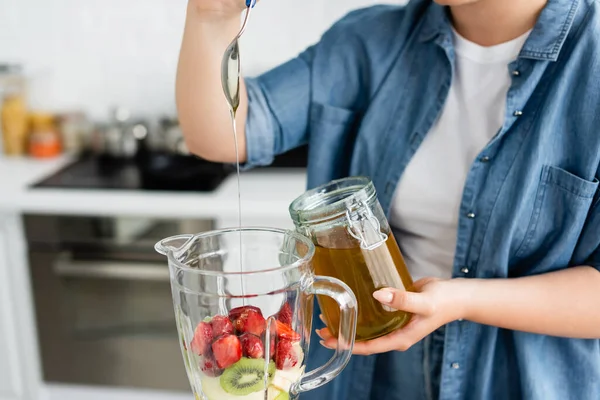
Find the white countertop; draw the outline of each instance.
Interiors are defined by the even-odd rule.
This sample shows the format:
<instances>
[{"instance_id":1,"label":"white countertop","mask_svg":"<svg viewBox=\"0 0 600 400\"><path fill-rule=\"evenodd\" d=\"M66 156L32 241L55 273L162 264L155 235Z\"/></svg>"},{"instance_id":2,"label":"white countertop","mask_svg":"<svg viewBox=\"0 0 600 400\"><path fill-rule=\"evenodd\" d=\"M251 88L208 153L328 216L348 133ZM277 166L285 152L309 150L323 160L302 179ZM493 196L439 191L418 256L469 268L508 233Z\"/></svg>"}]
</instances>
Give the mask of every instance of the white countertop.
<instances>
[{"instance_id":1,"label":"white countertop","mask_svg":"<svg viewBox=\"0 0 600 400\"><path fill-rule=\"evenodd\" d=\"M237 182L235 174L230 175L215 191L206 193L110 190L96 190L31 188L30 185L50 175L71 161L71 157L65 156L50 160L38 160L23 158L9 158L0 156L0 212L27 212L76 215L123 215L201 218L221 218L228 219L237 218L238 209ZM252 215L252 219L265 217L270 219L289 218L288 209L289 203L304 191L306 186L306 172L298 170L269 170L243 172L241 178L242 200L242 215Z\"/></svg>"}]
</instances>

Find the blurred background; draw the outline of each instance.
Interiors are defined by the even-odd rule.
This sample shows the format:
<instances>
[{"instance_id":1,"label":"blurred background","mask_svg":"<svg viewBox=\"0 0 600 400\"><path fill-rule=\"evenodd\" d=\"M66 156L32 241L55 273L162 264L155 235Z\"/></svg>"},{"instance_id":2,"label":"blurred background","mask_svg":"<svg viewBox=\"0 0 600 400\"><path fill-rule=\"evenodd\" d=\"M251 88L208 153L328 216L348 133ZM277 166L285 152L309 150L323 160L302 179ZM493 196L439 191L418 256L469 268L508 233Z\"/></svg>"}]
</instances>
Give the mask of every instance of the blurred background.
<instances>
[{"instance_id":1,"label":"blurred background","mask_svg":"<svg viewBox=\"0 0 600 400\"><path fill-rule=\"evenodd\" d=\"M188 153L179 129L174 101L175 74L186 9L186 0L0 0L0 207L0 400L141 399L186 399L191 398L177 338L166 262L152 250L156 241L168 236L238 225L237 184L230 166L206 162ZM294 56L318 39L325 29L350 10L376 3L368 0L260 0L242 42L242 64L246 75L257 75ZM299 149L278 157L273 165L243 174L241 183L243 224L292 228L287 211L289 202L305 190L306 149Z\"/></svg>"},{"instance_id":2,"label":"blurred background","mask_svg":"<svg viewBox=\"0 0 600 400\"><path fill-rule=\"evenodd\" d=\"M19 63L25 69L30 87L29 104L35 110L70 112L76 110L86 112L90 117L99 119L106 118L110 107L117 105L127 107L132 113L153 116L174 113L174 76L186 7L186 0L2 0L0 18L0 63ZM243 58L245 72L253 76L292 57L316 40L329 25L351 9L375 3L368 0L304 0L300 3L283 0L264 0L253 16L249 30L244 37Z\"/></svg>"}]
</instances>

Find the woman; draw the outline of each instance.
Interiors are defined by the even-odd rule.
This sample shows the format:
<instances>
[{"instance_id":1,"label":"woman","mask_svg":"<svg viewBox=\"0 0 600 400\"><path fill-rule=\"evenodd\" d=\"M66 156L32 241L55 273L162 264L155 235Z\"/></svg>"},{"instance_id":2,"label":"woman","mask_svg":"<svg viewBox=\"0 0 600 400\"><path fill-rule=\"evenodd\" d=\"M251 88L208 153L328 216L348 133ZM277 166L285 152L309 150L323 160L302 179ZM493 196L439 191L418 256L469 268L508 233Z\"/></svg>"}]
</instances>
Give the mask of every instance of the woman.
<instances>
[{"instance_id":1,"label":"woman","mask_svg":"<svg viewBox=\"0 0 600 400\"><path fill-rule=\"evenodd\" d=\"M310 187L347 175L367 175L372 177L413 276L418 278L418 293L405 293L392 288L374 293L378 301L416 314L408 326L388 336L357 345L350 365L339 378L306 397L318 400L343 399L585 400L600 399L600 195L598 189L600 158L600 2L590 0L415 0L404 6L376 6L352 12L333 26L319 41L296 58L255 79L247 79L238 116L240 154L247 167L268 164L274 155L306 143L310 146L308 177ZM239 0L190 0L178 74L177 97L181 124L191 149L203 157L228 163L236 160L227 109L222 99L219 72L221 54L239 26ZM315 346L309 364L317 365L327 358L335 341L325 329L318 331L325 347Z\"/></svg>"}]
</instances>

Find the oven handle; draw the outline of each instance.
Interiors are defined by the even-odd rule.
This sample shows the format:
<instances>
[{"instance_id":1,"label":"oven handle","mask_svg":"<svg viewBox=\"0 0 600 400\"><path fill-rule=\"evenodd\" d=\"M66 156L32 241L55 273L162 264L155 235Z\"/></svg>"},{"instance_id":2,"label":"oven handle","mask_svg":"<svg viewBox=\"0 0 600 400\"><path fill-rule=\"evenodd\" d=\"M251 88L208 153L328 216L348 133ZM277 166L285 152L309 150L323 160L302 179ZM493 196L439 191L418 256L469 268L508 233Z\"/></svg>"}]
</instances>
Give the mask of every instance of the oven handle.
<instances>
[{"instance_id":1,"label":"oven handle","mask_svg":"<svg viewBox=\"0 0 600 400\"><path fill-rule=\"evenodd\" d=\"M169 282L170 278L168 267L149 263L109 261L75 261L61 256L54 264L54 271L56 275L63 277L102 279Z\"/></svg>"}]
</instances>

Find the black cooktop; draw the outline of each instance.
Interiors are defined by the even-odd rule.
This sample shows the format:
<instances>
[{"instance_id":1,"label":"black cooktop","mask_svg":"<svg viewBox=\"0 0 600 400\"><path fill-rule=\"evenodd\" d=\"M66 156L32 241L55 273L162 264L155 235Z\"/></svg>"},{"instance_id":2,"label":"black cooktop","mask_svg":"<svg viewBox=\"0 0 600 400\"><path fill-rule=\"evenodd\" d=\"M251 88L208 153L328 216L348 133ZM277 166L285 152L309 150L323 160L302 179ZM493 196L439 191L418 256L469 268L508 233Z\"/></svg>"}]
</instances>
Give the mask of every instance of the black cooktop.
<instances>
[{"instance_id":1,"label":"black cooktop","mask_svg":"<svg viewBox=\"0 0 600 400\"><path fill-rule=\"evenodd\" d=\"M228 164L214 163L192 156L153 152L144 153L133 158L123 159L91 154L84 154L76 160L51 176L31 186L37 188L98 189L172 191L187 191L206 192L215 190L235 168ZM308 154L308 146L303 146L276 157L268 168L298 169L306 169Z\"/></svg>"},{"instance_id":2,"label":"black cooktop","mask_svg":"<svg viewBox=\"0 0 600 400\"><path fill-rule=\"evenodd\" d=\"M191 156L156 153L147 155L142 158L120 159L106 156L84 155L51 176L32 185L36 188L95 189L139 190L198 191L203 192L215 190L232 171L231 167L223 164L213 163Z\"/></svg>"}]
</instances>

